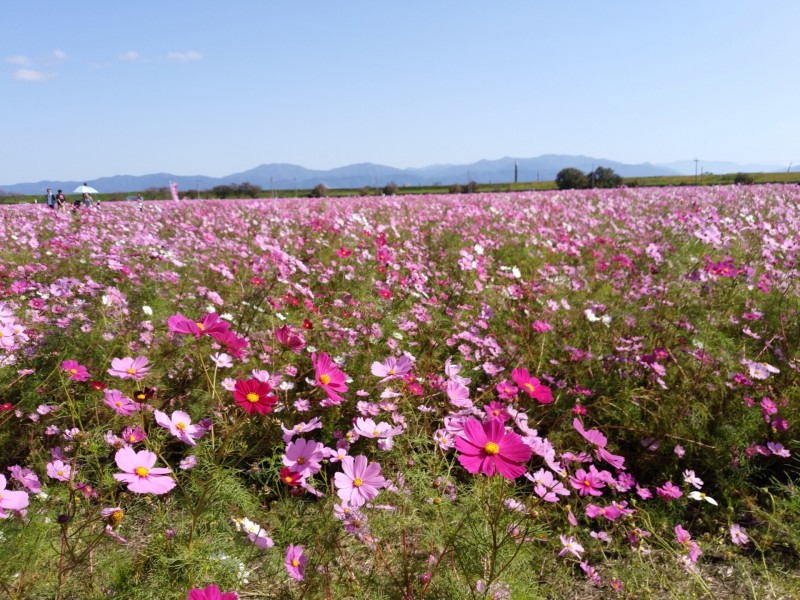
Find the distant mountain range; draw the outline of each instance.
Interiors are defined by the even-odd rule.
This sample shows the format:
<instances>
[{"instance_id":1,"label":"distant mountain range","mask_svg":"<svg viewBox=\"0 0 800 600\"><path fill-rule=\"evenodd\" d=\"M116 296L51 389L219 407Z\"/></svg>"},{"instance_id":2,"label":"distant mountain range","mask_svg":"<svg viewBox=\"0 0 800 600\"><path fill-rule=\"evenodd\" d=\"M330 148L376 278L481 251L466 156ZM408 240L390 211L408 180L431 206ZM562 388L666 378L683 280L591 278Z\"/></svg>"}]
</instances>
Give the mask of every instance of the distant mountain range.
<instances>
[{"instance_id":1,"label":"distant mountain range","mask_svg":"<svg viewBox=\"0 0 800 600\"><path fill-rule=\"evenodd\" d=\"M786 168L778 165L752 165L724 162L684 161L658 165L649 163L631 164L586 156L564 155L543 155L535 158L518 158L506 157L494 160L485 160L463 165L432 165L427 167L402 169L370 163L353 164L328 170L314 170L291 164L264 164L249 170L217 178L200 175L184 176L167 173L160 173L137 176L119 175L90 180L88 184L103 192L134 192L169 186L170 182L177 183L179 191L210 189L218 185L238 183L249 183L267 190L309 189L321 183L331 188L381 187L391 182L404 186L465 184L470 181L481 183L502 183L514 181L516 164L519 182L553 180L561 169L571 167L587 172L601 166L612 169L623 177L694 175L696 167L702 172L719 174L741 172L781 172ZM0 191L12 194L41 194L49 187L70 192L84 181L45 181L0 185Z\"/></svg>"}]
</instances>

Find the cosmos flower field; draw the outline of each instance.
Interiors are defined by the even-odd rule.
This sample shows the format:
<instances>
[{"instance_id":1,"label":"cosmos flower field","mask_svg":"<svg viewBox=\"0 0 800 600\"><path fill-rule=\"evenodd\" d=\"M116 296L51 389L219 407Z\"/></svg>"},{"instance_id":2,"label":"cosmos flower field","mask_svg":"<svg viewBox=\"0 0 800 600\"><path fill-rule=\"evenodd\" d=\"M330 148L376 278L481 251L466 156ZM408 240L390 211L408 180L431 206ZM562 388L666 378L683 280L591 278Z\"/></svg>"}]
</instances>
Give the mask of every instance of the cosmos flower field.
<instances>
[{"instance_id":1,"label":"cosmos flower field","mask_svg":"<svg viewBox=\"0 0 800 600\"><path fill-rule=\"evenodd\" d=\"M367 198L149 202L142 207L121 203L58 213L34 205L0 208L0 593L8 598L510 598L791 597L800 590L797 574L800 549L797 443L800 243L800 187L750 186Z\"/></svg>"}]
</instances>

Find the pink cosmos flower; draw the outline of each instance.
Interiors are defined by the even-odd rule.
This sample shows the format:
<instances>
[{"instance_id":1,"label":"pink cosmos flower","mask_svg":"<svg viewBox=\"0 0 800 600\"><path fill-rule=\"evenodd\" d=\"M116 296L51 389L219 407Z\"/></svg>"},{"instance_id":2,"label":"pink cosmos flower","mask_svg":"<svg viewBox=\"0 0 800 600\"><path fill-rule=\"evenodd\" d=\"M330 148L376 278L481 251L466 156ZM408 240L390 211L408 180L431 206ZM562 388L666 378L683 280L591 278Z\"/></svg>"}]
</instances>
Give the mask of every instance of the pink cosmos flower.
<instances>
[{"instance_id":1,"label":"pink cosmos flower","mask_svg":"<svg viewBox=\"0 0 800 600\"><path fill-rule=\"evenodd\" d=\"M411 360L405 354L398 359L392 356L385 359L383 363L375 361L371 366L371 373L376 376L382 378L382 382L395 378L400 377L411 371L413 364Z\"/></svg>"},{"instance_id":2,"label":"pink cosmos flower","mask_svg":"<svg viewBox=\"0 0 800 600\"><path fill-rule=\"evenodd\" d=\"M244 351L249 344L245 338L237 336L234 332L229 330L221 332L213 332L208 334L228 352L238 360L242 360L244 356Z\"/></svg>"},{"instance_id":3,"label":"pink cosmos flower","mask_svg":"<svg viewBox=\"0 0 800 600\"><path fill-rule=\"evenodd\" d=\"M360 507L377 496L379 489L387 487L389 482L384 479L381 473L381 466L377 462L369 463L366 457L362 455L355 457L347 455L341 461L343 471L335 473L334 484L337 489L337 494L342 501L352 507Z\"/></svg>"},{"instance_id":4,"label":"pink cosmos flower","mask_svg":"<svg viewBox=\"0 0 800 600\"><path fill-rule=\"evenodd\" d=\"M385 422L380 422L376 424L373 419L360 417L356 419L354 430L359 436L369 438L387 438L392 437L402 432L402 428L398 427L393 427L389 424Z\"/></svg>"},{"instance_id":5,"label":"pink cosmos flower","mask_svg":"<svg viewBox=\"0 0 800 600\"><path fill-rule=\"evenodd\" d=\"M512 378L516 384L532 398L543 404L547 404L553 402L553 398L551 390L547 387L541 384L537 377L532 377L526 369L514 369L512 372Z\"/></svg>"},{"instance_id":6,"label":"pink cosmos flower","mask_svg":"<svg viewBox=\"0 0 800 600\"><path fill-rule=\"evenodd\" d=\"M125 443L129 445L143 441L147 437L143 430L138 426L134 427L128 426L123 431L121 436Z\"/></svg>"},{"instance_id":7,"label":"pink cosmos flower","mask_svg":"<svg viewBox=\"0 0 800 600\"><path fill-rule=\"evenodd\" d=\"M488 405L484 405L484 410L488 418L498 418L504 423L510 419L511 417L507 409L506 405L492 400Z\"/></svg>"},{"instance_id":8,"label":"pink cosmos flower","mask_svg":"<svg viewBox=\"0 0 800 600\"><path fill-rule=\"evenodd\" d=\"M46 472L50 478L60 481L69 481L72 473L72 467L68 463L64 463L63 460L55 459L47 463Z\"/></svg>"},{"instance_id":9,"label":"pink cosmos flower","mask_svg":"<svg viewBox=\"0 0 800 600\"><path fill-rule=\"evenodd\" d=\"M543 468L532 474L526 473L525 477L536 484L534 488L534 492L545 501L554 503L559 501L558 495L569 496L570 492L560 481L556 480L552 472Z\"/></svg>"},{"instance_id":10,"label":"pink cosmos flower","mask_svg":"<svg viewBox=\"0 0 800 600\"><path fill-rule=\"evenodd\" d=\"M137 452L128 446L116 451L115 458L116 465L124 472L114 474L115 479L128 485L129 490L136 493L150 493L158 495L166 493L173 489L177 483L168 475L172 472L167 468L153 468L157 458L156 454L145 450Z\"/></svg>"},{"instance_id":11,"label":"pink cosmos flower","mask_svg":"<svg viewBox=\"0 0 800 600\"><path fill-rule=\"evenodd\" d=\"M169 430L172 435L191 446L196 446L195 440L201 438L205 433L205 429L201 426L196 424L192 425L191 418L185 411L175 410L170 418L163 411L155 410L154 413L156 423L161 426Z\"/></svg>"},{"instance_id":12,"label":"pink cosmos flower","mask_svg":"<svg viewBox=\"0 0 800 600\"><path fill-rule=\"evenodd\" d=\"M321 469L321 462L324 457L322 444L313 440L306 440L301 438L288 444L282 461L285 466L304 477L316 474Z\"/></svg>"},{"instance_id":13,"label":"pink cosmos flower","mask_svg":"<svg viewBox=\"0 0 800 600\"><path fill-rule=\"evenodd\" d=\"M510 400L515 398L519 390L512 382L507 380L503 380L503 381L497 384L495 388L498 393L499 400Z\"/></svg>"},{"instance_id":14,"label":"pink cosmos flower","mask_svg":"<svg viewBox=\"0 0 800 600\"><path fill-rule=\"evenodd\" d=\"M9 469L12 478L18 481L28 490L32 493L37 494L41 491L41 484L36 474L31 469L22 467L18 465L14 465L7 468Z\"/></svg>"},{"instance_id":15,"label":"pink cosmos flower","mask_svg":"<svg viewBox=\"0 0 800 600\"><path fill-rule=\"evenodd\" d=\"M106 389L104 392L105 398L104 403L113 409L117 413L123 416L130 416L137 410L137 406L132 399L124 396L121 391L114 389Z\"/></svg>"},{"instance_id":16,"label":"pink cosmos flower","mask_svg":"<svg viewBox=\"0 0 800 600\"><path fill-rule=\"evenodd\" d=\"M277 340L281 345L285 346L298 355L306 345L306 341L303 335L299 333L292 333L287 325L283 325L275 330L275 335Z\"/></svg>"},{"instance_id":17,"label":"pink cosmos flower","mask_svg":"<svg viewBox=\"0 0 800 600\"><path fill-rule=\"evenodd\" d=\"M746 534L745 528L737 524L733 524L730 528L730 534L732 542L737 545L742 546L746 544L750 541L749 538Z\"/></svg>"},{"instance_id":18,"label":"pink cosmos flower","mask_svg":"<svg viewBox=\"0 0 800 600\"><path fill-rule=\"evenodd\" d=\"M218 586L214 585L210 585L205 588L193 588L188 592L187 600L237 600L238 596L235 592L221 592Z\"/></svg>"},{"instance_id":19,"label":"pink cosmos flower","mask_svg":"<svg viewBox=\"0 0 800 600\"><path fill-rule=\"evenodd\" d=\"M608 506L599 506L590 503L586 507L586 513L587 517L594 519L601 516L613 522L618 518L624 514L622 510L620 510L619 506L615 504Z\"/></svg>"},{"instance_id":20,"label":"pink cosmos flower","mask_svg":"<svg viewBox=\"0 0 800 600\"><path fill-rule=\"evenodd\" d=\"M9 517L8 511L18 511L26 508L29 503L29 497L27 493L22 491L14 491L5 489L7 481L5 476L0 473L0 518L4 519Z\"/></svg>"},{"instance_id":21,"label":"pink cosmos flower","mask_svg":"<svg viewBox=\"0 0 800 600\"><path fill-rule=\"evenodd\" d=\"M148 361L147 357L139 356L136 358L126 357L121 359L117 358L112 359L111 364L111 368L107 370L110 375L124 379L142 380L149 371L151 366L147 365Z\"/></svg>"},{"instance_id":22,"label":"pink cosmos flower","mask_svg":"<svg viewBox=\"0 0 800 600\"><path fill-rule=\"evenodd\" d=\"M301 546L297 546L290 544L287 550L285 562L285 565L289 575L296 580L301 581L304 579L304 571L308 558L304 555L304 551Z\"/></svg>"},{"instance_id":23,"label":"pink cosmos flower","mask_svg":"<svg viewBox=\"0 0 800 600\"><path fill-rule=\"evenodd\" d=\"M68 379L81 382L89 380L91 376L85 366L81 365L75 360L66 360L61 363L61 369L70 374Z\"/></svg>"},{"instance_id":24,"label":"pink cosmos flower","mask_svg":"<svg viewBox=\"0 0 800 600\"><path fill-rule=\"evenodd\" d=\"M345 383L346 377L344 373L335 365L326 353L321 352L317 355L316 353L312 354L312 363L314 367L316 384L321 387L328 395L331 400L337 403L344 399L338 394L348 392L348 387Z\"/></svg>"},{"instance_id":25,"label":"pink cosmos flower","mask_svg":"<svg viewBox=\"0 0 800 600\"><path fill-rule=\"evenodd\" d=\"M455 406L461 408L473 408L473 403L469 398L469 388L459 381L450 379L446 384L446 393L451 403Z\"/></svg>"},{"instance_id":26,"label":"pink cosmos flower","mask_svg":"<svg viewBox=\"0 0 800 600\"><path fill-rule=\"evenodd\" d=\"M456 437L455 446L460 453L458 457L459 462L471 473L475 474L481 472L488 476L493 476L497 471L505 478L512 480L524 474L526 469L523 465L531 458L532 450L524 443L519 435L511 431L506 432L503 423L498 419L491 419L483 424L475 418L471 418L464 423L463 437Z\"/></svg>"},{"instance_id":27,"label":"pink cosmos flower","mask_svg":"<svg viewBox=\"0 0 800 600\"><path fill-rule=\"evenodd\" d=\"M625 457L612 454L605 449L607 443L607 439L600 431L593 429L588 431L584 429L580 420L576 418L572 421L574 427L582 437L595 446L595 453L598 458L607 462L618 469L624 469L624 465Z\"/></svg>"},{"instance_id":28,"label":"pink cosmos flower","mask_svg":"<svg viewBox=\"0 0 800 600\"><path fill-rule=\"evenodd\" d=\"M225 333L230 327L228 323L220 319L216 313L205 314L199 321L194 321L184 316L180 313L178 313L168 318L168 327L171 332L182 334L193 335L197 338L204 334L211 335L215 333Z\"/></svg>"},{"instance_id":29,"label":"pink cosmos flower","mask_svg":"<svg viewBox=\"0 0 800 600\"><path fill-rule=\"evenodd\" d=\"M574 489L578 490L580 496L584 496L588 495L595 496L602 496L601 488L605 487L605 482L595 467L591 464L589 472L581 468L576 471L574 476L570 478L570 483Z\"/></svg>"},{"instance_id":30,"label":"pink cosmos flower","mask_svg":"<svg viewBox=\"0 0 800 600\"><path fill-rule=\"evenodd\" d=\"M674 485L671 481L667 481L663 486L656 488L657 494L664 500L668 502L673 499L681 498L682 492L679 487Z\"/></svg>"},{"instance_id":31,"label":"pink cosmos flower","mask_svg":"<svg viewBox=\"0 0 800 600\"><path fill-rule=\"evenodd\" d=\"M581 553L584 552L584 548L575 540L573 536L568 537L562 534L561 533L560 538L563 547L557 556L562 557L569 553L571 553L578 558L581 559Z\"/></svg>"}]
</instances>

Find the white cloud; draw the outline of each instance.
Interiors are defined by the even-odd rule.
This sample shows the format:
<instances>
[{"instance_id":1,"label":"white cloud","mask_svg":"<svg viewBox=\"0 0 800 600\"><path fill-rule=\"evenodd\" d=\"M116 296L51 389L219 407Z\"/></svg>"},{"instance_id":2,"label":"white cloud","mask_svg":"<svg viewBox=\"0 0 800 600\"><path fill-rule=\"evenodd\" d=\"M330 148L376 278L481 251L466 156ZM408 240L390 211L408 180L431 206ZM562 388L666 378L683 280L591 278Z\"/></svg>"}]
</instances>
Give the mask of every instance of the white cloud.
<instances>
[{"instance_id":1,"label":"white cloud","mask_svg":"<svg viewBox=\"0 0 800 600\"><path fill-rule=\"evenodd\" d=\"M134 62L140 60L140 54L135 51L128 51L120 56L120 60Z\"/></svg>"},{"instance_id":2,"label":"white cloud","mask_svg":"<svg viewBox=\"0 0 800 600\"><path fill-rule=\"evenodd\" d=\"M48 73L31 69L21 68L16 71L14 76L16 80L33 82L44 81L52 78L56 75L53 73Z\"/></svg>"},{"instance_id":3,"label":"white cloud","mask_svg":"<svg viewBox=\"0 0 800 600\"><path fill-rule=\"evenodd\" d=\"M26 67L31 65L32 63L31 59L26 56L19 55L15 56L7 57L6 62L22 67Z\"/></svg>"},{"instance_id":4,"label":"white cloud","mask_svg":"<svg viewBox=\"0 0 800 600\"><path fill-rule=\"evenodd\" d=\"M68 55L63 51L59 49L57 49L52 52L52 57L59 61L62 61L68 59Z\"/></svg>"},{"instance_id":5,"label":"white cloud","mask_svg":"<svg viewBox=\"0 0 800 600\"><path fill-rule=\"evenodd\" d=\"M198 52L194 51L188 51L186 52L173 52L168 54L167 57L168 59L177 61L182 62L188 62L202 59L202 54Z\"/></svg>"}]
</instances>

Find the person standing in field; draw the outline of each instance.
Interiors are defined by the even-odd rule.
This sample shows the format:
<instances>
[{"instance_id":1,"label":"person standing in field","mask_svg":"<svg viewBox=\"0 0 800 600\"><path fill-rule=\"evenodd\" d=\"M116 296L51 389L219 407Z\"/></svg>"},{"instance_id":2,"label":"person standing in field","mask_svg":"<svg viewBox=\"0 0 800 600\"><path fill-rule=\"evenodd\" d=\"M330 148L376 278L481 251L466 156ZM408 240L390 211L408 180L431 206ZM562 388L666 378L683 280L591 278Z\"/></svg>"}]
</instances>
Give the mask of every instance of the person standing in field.
<instances>
[{"instance_id":1,"label":"person standing in field","mask_svg":"<svg viewBox=\"0 0 800 600\"><path fill-rule=\"evenodd\" d=\"M66 199L61 189L60 188L55 196L55 209L60 211L63 207Z\"/></svg>"},{"instance_id":2,"label":"person standing in field","mask_svg":"<svg viewBox=\"0 0 800 600\"><path fill-rule=\"evenodd\" d=\"M47 206L51 209L55 209L56 200L55 193L54 195L51 188L47 188L46 198Z\"/></svg>"}]
</instances>

